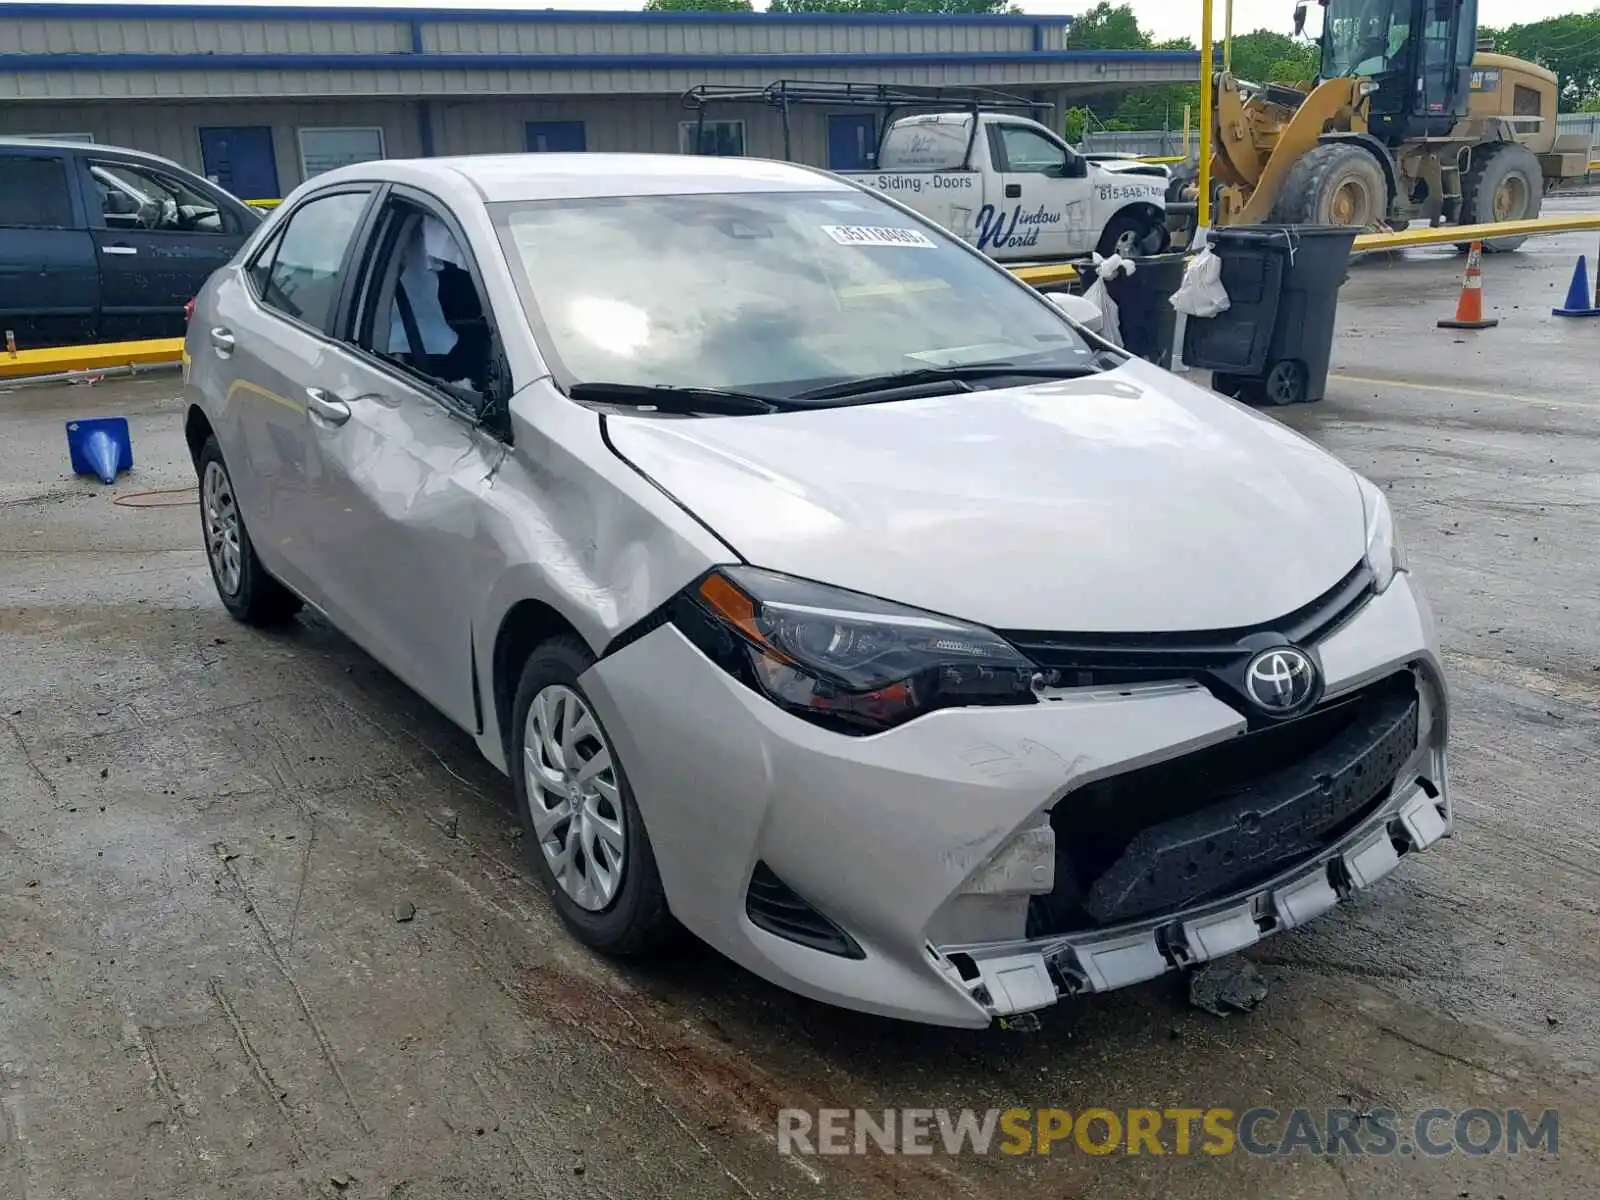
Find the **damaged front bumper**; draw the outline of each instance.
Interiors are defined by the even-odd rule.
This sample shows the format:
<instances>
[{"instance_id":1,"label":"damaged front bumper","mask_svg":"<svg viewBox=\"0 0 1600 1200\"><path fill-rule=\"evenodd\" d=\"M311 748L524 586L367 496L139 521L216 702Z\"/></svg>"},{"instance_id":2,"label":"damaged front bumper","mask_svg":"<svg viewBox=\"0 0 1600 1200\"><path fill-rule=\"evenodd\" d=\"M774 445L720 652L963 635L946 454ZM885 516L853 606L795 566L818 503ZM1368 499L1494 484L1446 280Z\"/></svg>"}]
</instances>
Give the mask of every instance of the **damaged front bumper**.
<instances>
[{"instance_id":1,"label":"damaged front bumper","mask_svg":"<svg viewBox=\"0 0 1600 1200\"><path fill-rule=\"evenodd\" d=\"M1250 869L1247 887L1206 886L1203 902L1151 906L1150 892L1125 879L1110 900L1079 905L1072 920L1038 925L1039 904L1059 883L1052 816L1081 804L1093 788L1166 763L1185 764L1246 734L1247 718L1198 684L1181 683L1071 692L1031 706L941 710L874 737L843 737L787 714L710 663L671 623L663 624L595 664L582 681L629 776L674 915L703 941L775 984L825 1002L901 1019L972 1028L1054 1003L1065 996L1115 988L1238 950L1276 930L1297 926L1386 875L1399 860L1448 834L1452 820L1445 766L1448 706L1430 611L1405 574L1317 645L1328 702L1368 693L1399 677L1416 679L1416 730L1399 759L1383 756L1382 792L1364 791L1359 808L1334 810L1312 843L1282 846Z\"/></svg>"},{"instance_id":2,"label":"damaged front bumper","mask_svg":"<svg viewBox=\"0 0 1600 1200\"><path fill-rule=\"evenodd\" d=\"M962 988L993 1017L1006 1017L1047 1007L1064 996L1110 991L1243 950L1270 934L1304 925L1390 874L1404 857L1424 850L1454 830L1444 748L1424 747L1376 812L1309 862L1301 862L1267 882L1235 896L1127 925L1019 942L927 948L930 955L954 986ZM1035 846L1042 840L1040 829L1028 832Z\"/></svg>"}]
</instances>

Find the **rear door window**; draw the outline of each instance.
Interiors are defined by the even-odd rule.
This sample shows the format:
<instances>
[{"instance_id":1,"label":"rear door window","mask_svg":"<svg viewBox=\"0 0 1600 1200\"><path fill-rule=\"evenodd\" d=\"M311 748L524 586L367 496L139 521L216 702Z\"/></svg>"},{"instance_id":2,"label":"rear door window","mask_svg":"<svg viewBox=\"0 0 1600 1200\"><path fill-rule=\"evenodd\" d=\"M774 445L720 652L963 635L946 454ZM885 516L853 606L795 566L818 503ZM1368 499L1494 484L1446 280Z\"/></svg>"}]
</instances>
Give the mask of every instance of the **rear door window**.
<instances>
[{"instance_id":1,"label":"rear door window","mask_svg":"<svg viewBox=\"0 0 1600 1200\"><path fill-rule=\"evenodd\" d=\"M61 156L0 155L0 227L65 229L76 227L69 190L66 160Z\"/></svg>"},{"instance_id":2,"label":"rear door window","mask_svg":"<svg viewBox=\"0 0 1600 1200\"><path fill-rule=\"evenodd\" d=\"M288 218L284 228L251 265L250 272L263 304L319 330L325 330L338 289L341 271L371 194L361 189L316 197L299 206Z\"/></svg>"}]
</instances>

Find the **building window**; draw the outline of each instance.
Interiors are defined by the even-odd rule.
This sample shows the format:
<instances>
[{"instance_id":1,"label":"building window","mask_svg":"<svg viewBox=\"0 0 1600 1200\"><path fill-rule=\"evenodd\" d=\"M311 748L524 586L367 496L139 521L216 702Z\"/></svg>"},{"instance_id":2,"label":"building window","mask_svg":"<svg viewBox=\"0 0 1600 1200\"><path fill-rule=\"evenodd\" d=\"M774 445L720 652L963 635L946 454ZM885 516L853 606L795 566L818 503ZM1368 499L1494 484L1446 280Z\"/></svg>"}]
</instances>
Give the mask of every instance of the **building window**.
<instances>
[{"instance_id":1,"label":"building window","mask_svg":"<svg viewBox=\"0 0 1600 1200\"><path fill-rule=\"evenodd\" d=\"M95 140L94 135L90 133L48 133L44 134L25 134L5 135L12 137L28 140L69 142L93 144Z\"/></svg>"},{"instance_id":2,"label":"building window","mask_svg":"<svg viewBox=\"0 0 1600 1200\"><path fill-rule=\"evenodd\" d=\"M680 153L719 156L743 156L745 152L745 123L741 120L707 120L702 123L697 121L681 121L679 127ZM695 146L697 130L699 134L699 145Z\"/></svg>"},{"instance_id":3,"label":"building window","mask_svg":"<svg viewBox=\"0 0 1600 1200\"><path fill-rule=\"evenodd\" d=\"M383 129L375 127L324 127L320 128L301 128L298 132L302 171L304 180L343 166L385 158Z\"/></svg>"}]
</instances>

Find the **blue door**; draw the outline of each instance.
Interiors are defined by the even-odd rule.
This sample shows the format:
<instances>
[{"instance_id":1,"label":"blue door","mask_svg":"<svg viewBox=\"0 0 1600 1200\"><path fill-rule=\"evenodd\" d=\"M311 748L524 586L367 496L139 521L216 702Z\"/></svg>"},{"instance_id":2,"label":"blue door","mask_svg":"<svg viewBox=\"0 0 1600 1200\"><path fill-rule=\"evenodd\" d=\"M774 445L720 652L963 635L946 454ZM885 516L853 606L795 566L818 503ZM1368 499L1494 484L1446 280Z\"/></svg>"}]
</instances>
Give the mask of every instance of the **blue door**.
<instances>
[{"instance_id":1,"label":"blue door","mask_svg":"<svg viewBox=\"0 0 1600 1200\"><path fill-rule=\"evenodd\" d=\"M828 116L828 166L830 170L841 171L871 170L875 168L878 137L876 116L870 113L854 114Z\"/></svg>"},{"instance_id":2,"label":"blue door","mask_svg":"<svg viewBox=\"0 0 1600 1200\"><path fill-rule=\"evenodd\" d=\"M272 199L281 197L275 158L272 128L267 126L209 127L199 130L205 175L233 195L243 200Z\"/></svg>"},{"instance_id":3,"label":"blue door","mask_svg":"<svg viewBox=\"0 0 1600 1200\"><path fill-rule=\"evenodd\" d=\"M549 152L586 152L585 130L583 121L548 121L544 122L530 122L525 125L525 145L528 152L542 153Z\"/></svg>"}]
</instances>

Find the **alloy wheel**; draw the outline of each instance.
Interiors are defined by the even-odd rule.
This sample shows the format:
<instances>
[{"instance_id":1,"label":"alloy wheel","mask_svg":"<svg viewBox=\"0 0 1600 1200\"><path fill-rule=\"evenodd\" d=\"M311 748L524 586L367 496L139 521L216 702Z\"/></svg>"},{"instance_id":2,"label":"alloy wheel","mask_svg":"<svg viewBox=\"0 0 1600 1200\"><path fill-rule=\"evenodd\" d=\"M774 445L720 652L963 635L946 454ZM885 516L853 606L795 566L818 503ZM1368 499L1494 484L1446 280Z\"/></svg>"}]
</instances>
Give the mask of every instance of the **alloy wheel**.
<instances>
[{"instance_id":1,"label":"alloy wheel","mask_svg":"<svg viewBox=\"0 0 1600 1200\"><path fill-rule=\"evenodd\" d=\"M219 462L211 461L206 464L202 484L207 554L219 585L227 596L236 596L240 590L242 575L241 523L236 501L227 472Z\"/></svg>"},{"instance_id":2,"label":"alloy wheel","mask_svg":"<svg viewBox=\"0 0 1600 1200\"><path fill-rule=\"evenodd\" d=\"M538 691L530 704L524 731L524 772L534 833L556 882L578 907L598 913L609 906L621 885L626 858L626 829L618 776L610 748L591 709L580 695L566 685L552 684Z\"/></svg>"}]
</instances>

